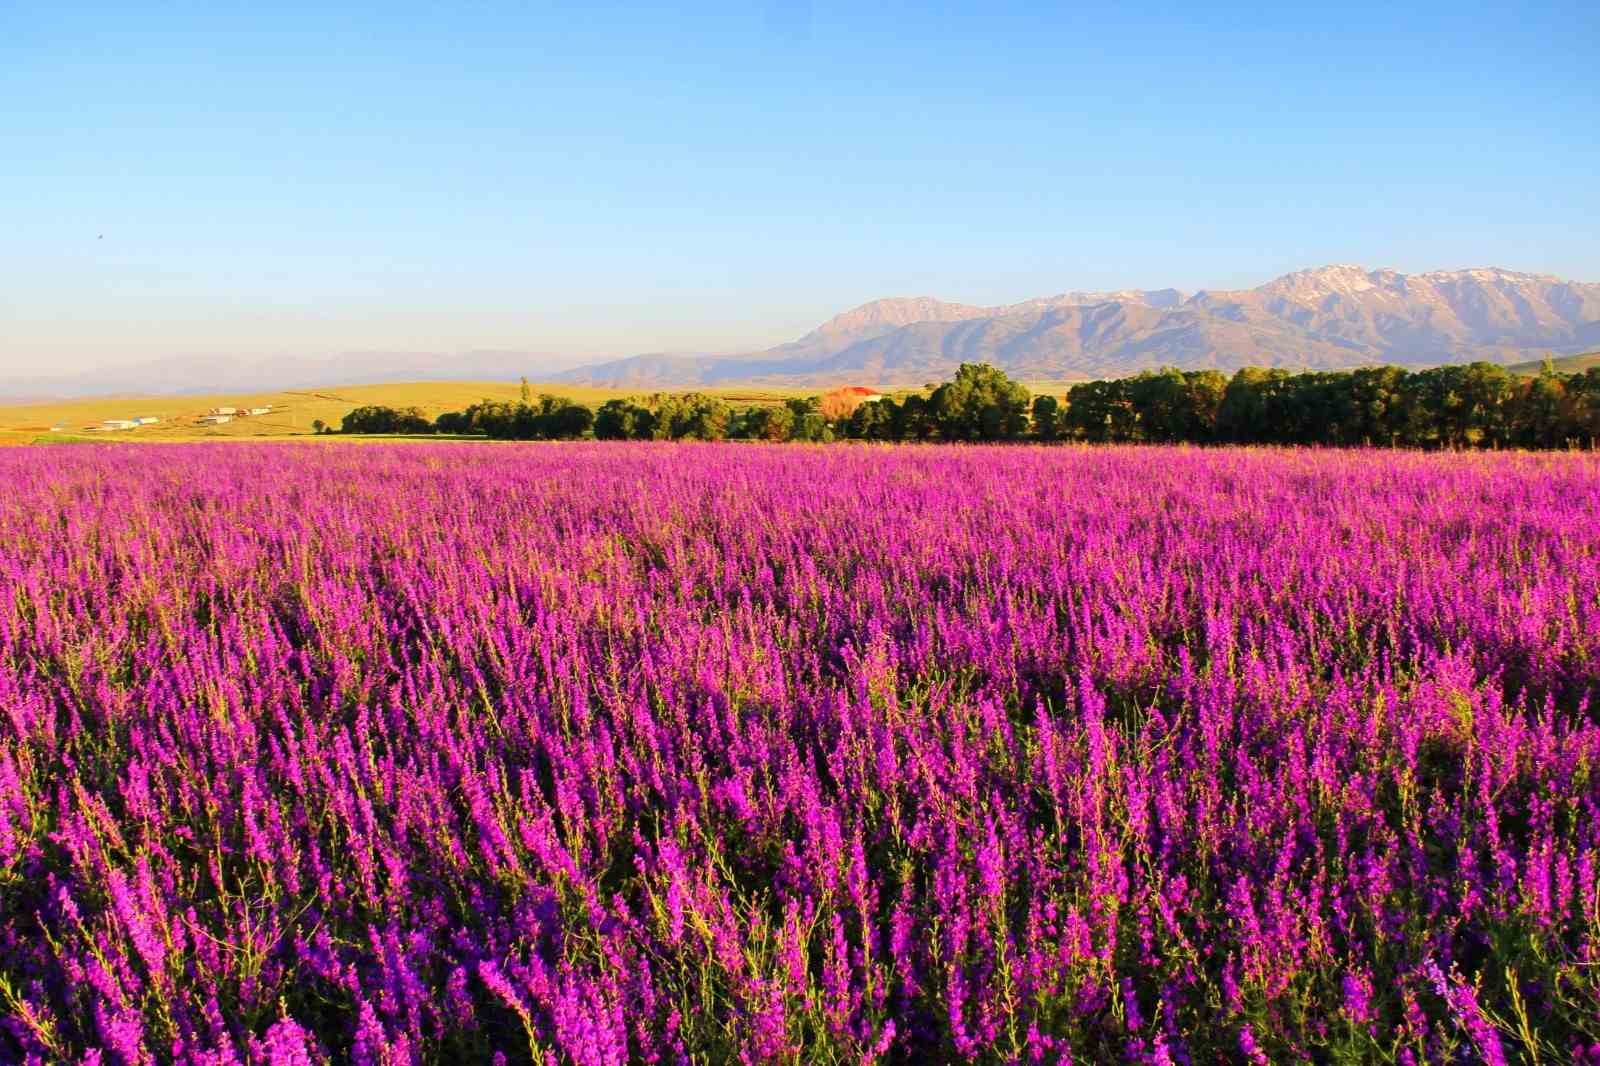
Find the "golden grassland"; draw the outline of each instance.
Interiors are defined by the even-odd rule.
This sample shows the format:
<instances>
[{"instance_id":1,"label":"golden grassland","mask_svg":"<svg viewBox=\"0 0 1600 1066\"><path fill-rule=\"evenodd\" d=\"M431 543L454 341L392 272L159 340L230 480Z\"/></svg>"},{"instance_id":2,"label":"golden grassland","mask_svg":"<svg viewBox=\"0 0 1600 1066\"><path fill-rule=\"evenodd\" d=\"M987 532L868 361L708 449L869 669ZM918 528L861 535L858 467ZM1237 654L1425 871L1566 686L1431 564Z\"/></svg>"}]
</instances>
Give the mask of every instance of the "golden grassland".
<instances>
[{"instance_id":1,"label":"golden grassland","mask_svg":"<svg viewBox=\"0 0 1600 1066\"><path fill-rule=\"evenodd\" d=\"M231 394L83 398L0 407L0 445L79 440L124 441L220 440L301 437L313 435L315 420L336 428L345 414L359 406L417 407L429 418L482 401L516 402L522 389L519 382L489 381L441 381L393 383ZM735 406L778 404L791 397L823 392L816 388L734 387L704 389ZM648 395L647 391L529 383L530 390L593 406L611 399ZM269 414L238 418L224 425L201 425L198 420L212 407L227 406L242 408L272 406ZM91 429L107 419L132 419L145 416L159 418L158 424L107 432Z\"/></svg>"},{"instance_id":2,"label":"golden grassland","mask_svg":"<svg viewBox=\"0 0 1600 1066\"><path fill-rule=\"evenodd\" d=\"M1600 351L1552 358L1550 364L1554 370L1563 373L1576 373L1600 366ZM1543 369L1546 363L1542 359L1513 364L1506 367L1509 371L1525 375L1538 375Z\"/></svg>"},{"instance_id":3,"label":"golden grassland","mask_svg":"<svg viewBox=\"0 0 1600 1066\"><path fill-rule=\"evenodd\" d=\"M0 445L81 441L176 441L301 438L314 436L314 422L337 428L346 413L363 405L418 408L429 418L483 401L515 402L520 398L521 382L495 381L435 381L390 383L228 394L96 397L0 406ZM821 395L833 386L785 386L747 385L700 389L736 407L774 405L794 397ZM546 393L595 407L613 398L644 398L655 390L606 388L529 382L533 395ZM198 420L211 409L224 406L240 408L271 406L270 414L237 418L224 425L204 425ZM103 431L95 427L109 419L134 419L145 415L161 421L129 430ZM1071 382L1026 382L1033 394L1064 395ZM886 392L897 397L923 390L886 388Z\"/></svg>"}]
</instances>

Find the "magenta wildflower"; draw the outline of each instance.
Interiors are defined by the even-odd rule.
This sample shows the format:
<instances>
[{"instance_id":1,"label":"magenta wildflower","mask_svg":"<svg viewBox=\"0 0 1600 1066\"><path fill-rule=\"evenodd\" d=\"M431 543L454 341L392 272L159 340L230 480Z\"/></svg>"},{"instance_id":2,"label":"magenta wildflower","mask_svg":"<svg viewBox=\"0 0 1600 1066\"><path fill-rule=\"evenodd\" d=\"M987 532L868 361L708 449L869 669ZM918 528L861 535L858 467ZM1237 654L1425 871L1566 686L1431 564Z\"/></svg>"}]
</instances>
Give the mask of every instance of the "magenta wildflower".
<instances>
[{"instance_id":1,"label":"magenta wildflower","mask_svg":"<svg viewBox=\"0 0 1600 1066\"><path fill-rule=\"evenodd\" d=\"M230 1063L513 1061L670 1064L716 1060L1260 1063L1373 1045L1414 1061L1513 1058L1511 978L1540 1044L1593 1064L1600 895L1600 526L1600 459L1593 455L1132 448L742 448L447 445L0 448L0 1061Z\"/></svg>"}]
</instances>

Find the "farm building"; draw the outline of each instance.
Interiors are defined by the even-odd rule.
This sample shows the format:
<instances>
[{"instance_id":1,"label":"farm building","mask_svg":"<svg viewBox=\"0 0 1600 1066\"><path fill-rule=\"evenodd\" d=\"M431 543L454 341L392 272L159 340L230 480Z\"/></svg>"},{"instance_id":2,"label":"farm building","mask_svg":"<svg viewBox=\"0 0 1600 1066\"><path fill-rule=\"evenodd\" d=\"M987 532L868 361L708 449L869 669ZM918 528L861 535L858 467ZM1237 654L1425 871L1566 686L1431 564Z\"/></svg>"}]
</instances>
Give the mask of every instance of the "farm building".
<instances>
[{"instance_id":1,"label":"farm building","mask_svg":"<svg viewBox=\"0 0 1600 1066\"><path fill-rule=\"evenodd\" d=\"M208 417L227 416L232 416L238 413L238 408L230 406L213 407L208 413Z\"/></svg>"},{"instance_id":2,"label":"farm building","mask_svg":"<svg viewBox=\"0 0 1600 1066\"><path fill-rule=\"evenodd\" d=\"M127 419L110 419L102 421L101 425L103 429L108 431L133 429L138 424L136 421Z\"/></svg>"},{"instance_id":3,"label":"farm building","mask_svg":"<svg viewBox=\"0 0 1600 1066\"><path fill-rule=\"evenodd\" d=\"M874 402L883 399L883 395L875 390L864 386L843 386L824 394L820 400L819 409L823 417L832 419L846 417L859 405L866 402Z\"/></svg>"},{"instance_id":4,"label":"farm building","mask_svg":"<svg viewBox=\"0 0 1600 1066\"><path fill-rule=\"evenodd\" d=\"M247 409L244 413L252 416L263 415L271 412L271 405L266 406L252 407Z\"/></svg>"},{"instance_id":5,"label":"farm building","mask_svg":"<svg viewBox=\"0 0 1600 1066\"><path fill-rule=\"evenodd\" d=\"M200 420L202 424L220 425L228 423L234 419L232 414L215 413L205 416ZM229 411L234 410L229 407Z\"/></svg>"},{"instance_id":6,"label":"farm building","mask_svg":"<svg viewBox=\"0 0 1600 1066\"><path fill-rule=\"evenodd\" d=\"M141 426L155 424L159 422L159 418L151 416L142 416L133 420L135 424Z\"/></svg>"}]
</instances>

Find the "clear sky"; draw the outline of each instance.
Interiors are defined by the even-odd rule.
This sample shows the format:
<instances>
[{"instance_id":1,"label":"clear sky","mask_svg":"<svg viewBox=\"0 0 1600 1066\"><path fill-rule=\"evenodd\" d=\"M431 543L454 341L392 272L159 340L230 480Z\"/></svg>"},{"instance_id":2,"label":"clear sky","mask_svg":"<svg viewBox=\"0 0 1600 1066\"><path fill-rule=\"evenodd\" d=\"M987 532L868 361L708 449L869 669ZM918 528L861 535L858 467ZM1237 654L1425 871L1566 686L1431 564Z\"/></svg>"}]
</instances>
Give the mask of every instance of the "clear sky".
<instances>
[{"instance_id":1,"label":"clear sky","mask_svg":"<svg viewBox=\"0 0 1600 1066\"><path fill-rule=\"evenodd\" d=\"M1345 261L1410 270L1495 265L1600 282L1600 3L1171 4L938 4L758 2L725 6L339 3L77 3L0 0L0 374L29 374L178 355L300 356L356 350L545 352L556 362L645 351L736 350L788 340L835 312L882 295L926 295L985 304L1090 287L1246 287L1295 268Z\"/></svg>"}]
</instances>

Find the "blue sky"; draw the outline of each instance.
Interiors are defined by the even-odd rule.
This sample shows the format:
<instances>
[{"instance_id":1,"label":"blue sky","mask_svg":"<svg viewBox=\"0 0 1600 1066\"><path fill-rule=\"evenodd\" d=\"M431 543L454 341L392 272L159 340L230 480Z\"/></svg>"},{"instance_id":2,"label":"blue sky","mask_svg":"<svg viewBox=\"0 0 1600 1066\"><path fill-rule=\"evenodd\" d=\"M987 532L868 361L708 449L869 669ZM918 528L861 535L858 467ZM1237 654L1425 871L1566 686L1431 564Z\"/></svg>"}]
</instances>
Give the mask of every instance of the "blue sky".
<instances>
[{"instance_id":1,"label":"blue sky","mask_svg":"<svg viewBox=\"0 0 1600 1066\"><path fill-rule=\"evenodd\" d=\"M743 349L790 339L834 312L882 295L924 295L985 304L1090 287L1247 287L1291 269L1340 261L1418 269L1495 265L1600 281L1600 4L1090 5L749 3L668 11L656 5L0 3L0 371L21 374L181 355L256 357L363 350L543 352L554 364L634 351Z\"/></svg>"}]
</instances>

